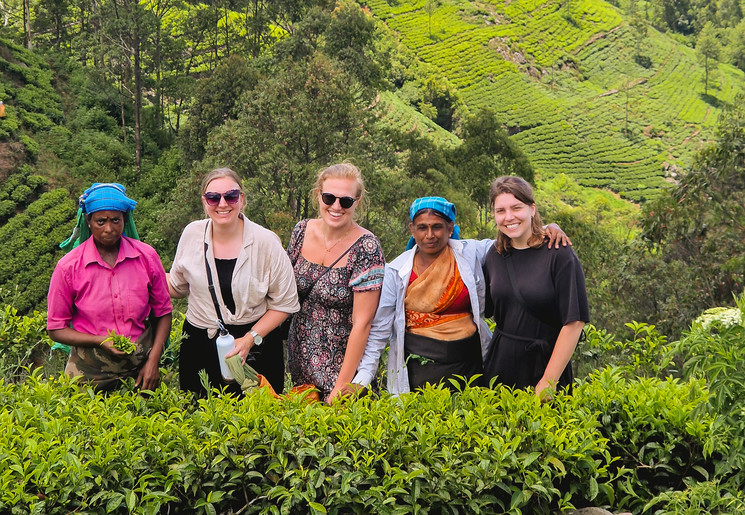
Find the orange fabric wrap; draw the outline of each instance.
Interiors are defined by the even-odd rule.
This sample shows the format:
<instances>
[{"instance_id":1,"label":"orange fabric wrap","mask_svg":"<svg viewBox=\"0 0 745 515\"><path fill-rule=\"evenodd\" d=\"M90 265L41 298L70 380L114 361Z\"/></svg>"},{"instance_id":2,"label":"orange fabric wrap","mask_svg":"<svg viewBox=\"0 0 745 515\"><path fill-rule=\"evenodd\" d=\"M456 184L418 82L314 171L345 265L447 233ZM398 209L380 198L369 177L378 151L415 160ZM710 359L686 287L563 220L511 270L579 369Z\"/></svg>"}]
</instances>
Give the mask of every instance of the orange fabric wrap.
<instances>
[{"instance_id":1,"label":"orange fabric wrap","mask_svg":"<svg viewBox=\"0 0 745 515\"><path fill-rule=\"evenodd\" d=\"M450 307L461 293L465 287L451 249L447 247L427 269L408 286L404 303L406 314L406 331L420 335L447 341L465 338L477 331L470 312L443 315L442 313Z\"/></svg>"}]
</instances>

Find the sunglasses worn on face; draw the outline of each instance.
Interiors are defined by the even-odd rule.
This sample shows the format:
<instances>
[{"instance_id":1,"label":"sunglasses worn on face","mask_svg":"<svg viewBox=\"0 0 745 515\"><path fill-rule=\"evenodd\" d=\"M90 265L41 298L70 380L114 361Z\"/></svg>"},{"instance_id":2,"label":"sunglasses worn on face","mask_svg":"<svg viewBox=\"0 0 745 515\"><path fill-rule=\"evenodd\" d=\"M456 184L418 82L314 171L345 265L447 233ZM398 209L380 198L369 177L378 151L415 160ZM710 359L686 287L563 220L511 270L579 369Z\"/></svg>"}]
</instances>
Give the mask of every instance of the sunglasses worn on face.
<instances>
[{"instance_id":1,"label":"sunglasses worn on face","mask_svg":"<svg viewBox=\"0 0 745 515\"><path fill-rule=\"evenodd\" d=\"M221 198L224 198L227 204L235 204L239 201L241 193L240 189L233 189L221 194L216 192L207 192L202 195L209 206L218 206Z\"/></svg>"},{"instance_id":2,"label":"sunglasses worn on face","mask_svg":"<svg viewBox=\"0 0 745 515\"><path fill-rule=\"evenodd\" d=\"M333 205L338 198L341 208L348 209L359 199L347 196L338 197L330 193L322 193L321 195L323 203L329 206Z\"/></svg>"}]
</instances>

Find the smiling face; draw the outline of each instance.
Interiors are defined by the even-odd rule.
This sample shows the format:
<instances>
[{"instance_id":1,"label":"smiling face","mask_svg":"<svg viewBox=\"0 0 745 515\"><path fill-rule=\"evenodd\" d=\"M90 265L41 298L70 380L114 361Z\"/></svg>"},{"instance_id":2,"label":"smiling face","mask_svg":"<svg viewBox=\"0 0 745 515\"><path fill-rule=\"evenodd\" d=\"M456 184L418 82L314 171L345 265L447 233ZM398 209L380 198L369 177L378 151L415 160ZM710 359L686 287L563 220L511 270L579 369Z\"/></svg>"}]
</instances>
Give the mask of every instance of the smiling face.
<instances>
[{"instance_id":1,"label":"smiling face","mask_svg":"<svg viewBox=\"0 0 745 515\"><path fill-rule=\"evenodd\" d=\"M342 208L339 198L344 197L350 197L356 199L359 195L359 185L354 179L338 178L332 178L324 179L317 194L321 219L331 228L338 229L342 229L352 224L354 220L354 214L359 201L355 201L349 208ZM325 193L329 193L334 196L337 197L331 205L325 204L321 196Z\"/></svg>"},{"instance_id":2,"label":"smiling face","mask_svg":"<svg viewBox=\"0 0 745 515\"><path fill-rule=\"evenodd\" d=\"M416 243L420 252L432 258L436 258L448 246L448 242L453 230L453 222L449 222L441 217L429 212L422 212L415 216L414 220L409 224L410 232Z\"/></svg>"},{"instance_id":3,"label":"smiling face","mask_svg":"<svg viewBox=\"0 0 745 515\"><path fill-rule=\"evenodd\" d=\"M494 201L494 213L497 226L500 232L511 239L513 247L519 249L528 247L528 241L532 234L532 223L531 219L535 212L535 204L528 205L520 201L512 193L502 193L497 196Z\"/></svg>"},{"instance_id":4,"label":"smiling face","mask_svg":"<svg viewBox=\"0 0 745 515\"><path fill-rule=\"evenodd\" d=\"M92 236L97 246L108 248L112 248L118 245L123 233L124 225L124 213L117 211L106 210L104 211L98 211L91 214L88 223Z\"/></svg>"},{"instance_id":5,"label":"smiling face","mask_svg":"<svg viewBox=\"0 0 745 515\"><path fill-rule=\"evenodd\" d=\"M205 189L205 194L210 194L215 193L220 194L219 202L215 206L209 204L203 194L202 199L203 206L205 211L215 224L228 224L235 223L238 219L243 208L245 198L243 193L241 192L236 203L230 204L223 195L227 192L240 191L240 185L232 179L228 177L219 177L209 182Z\"/></svg>"}]
</instances>

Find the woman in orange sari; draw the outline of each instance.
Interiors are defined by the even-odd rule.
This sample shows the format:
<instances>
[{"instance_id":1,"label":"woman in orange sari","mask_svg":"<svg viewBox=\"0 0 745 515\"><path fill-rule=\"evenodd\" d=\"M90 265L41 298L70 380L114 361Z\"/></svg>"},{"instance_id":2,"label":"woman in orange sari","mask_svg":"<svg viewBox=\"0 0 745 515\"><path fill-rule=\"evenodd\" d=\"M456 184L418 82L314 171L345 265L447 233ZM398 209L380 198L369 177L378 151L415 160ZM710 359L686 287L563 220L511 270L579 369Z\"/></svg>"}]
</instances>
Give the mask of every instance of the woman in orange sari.
<instances>
[{"instance_id":1,"label":"woman in orange sari","mask_svg":"<svg viewBox=\"0 0 745 515\"><path fill-rule=\"evenodd\" d=\"M385 347L389 345L387 380L387 388L393 395L408 392L428 384L444 383L453 387L451 379L470 378L483 373L482 357L490 343L491 333L482 318L486 288L481 265L494 240L459 240L459 227L455 224L456 207L442 197L424 197L414 201L410 208L410 238L408 250L386 265L382 292L365 351L353 382L366 386L374 380L379 359ZM568 243L566 235L553 223L547 232L553 235L551 244ZM472 384L480 384L478 377Z\"/></svg>"}]
</instances>

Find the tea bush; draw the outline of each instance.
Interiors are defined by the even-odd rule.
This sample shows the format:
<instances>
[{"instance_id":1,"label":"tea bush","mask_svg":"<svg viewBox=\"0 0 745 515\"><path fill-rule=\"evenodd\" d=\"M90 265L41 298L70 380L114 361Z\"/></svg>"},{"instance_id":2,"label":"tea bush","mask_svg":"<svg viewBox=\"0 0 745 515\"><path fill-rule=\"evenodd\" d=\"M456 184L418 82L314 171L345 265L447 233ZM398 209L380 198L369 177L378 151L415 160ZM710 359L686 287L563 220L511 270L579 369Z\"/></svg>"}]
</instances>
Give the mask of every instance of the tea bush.
<instances>
[{"instance_id":1,"label":"tea bush","mask_svg":"<svg viewBox=\"0 0 745 515\"><path fill-rule=\"evenodd\" d=\"M737 306L730 308L715 308L707 311L694 321L689 332L679 341L672 344L672 349L683 362L682 374L684 378L702 378L706 380L712 393L708 408L722 415L720 422L722 430L728 433L728 451L719 464L720 468L717 472L725 477L731 476L737 491L745 487L745 420L742 416L745 412L745 371L742 364L745 359L745 328L743 324L745 309L745 294L736 299Z\"/></svg>"},{"instance_id":2,"label":"tea bush","mask_svg":"<svg viewBox=\"0 0 745 515\"><path fill-rule=\"evenodd\" d=\"M262 390L240 399L214 392L202 401L163 385L150 395L141 395L132 387L105 397L63 378L46 380L36 371L22 384L0 383L0 463L0 511L11 513L65 513L74 512L151 513L166 512L213 513L548 513L584 505L641 506L650 484L675 484L698 477L697 469L711 469L711 451L718 448L717 434L704 431L715 419L702 406L708 397L699 381L619 381L618 374L610 369L577 386L572 396L558 395L553 404L541 404L531 392L474 388L455 394L431 387L418 394L362 398L344 405L307 404L301 397L278 401ZM663 459L662 450L672 450L672 458ZM690 452L683 460L678 447Z\"/></svg>"},{"instance_id":3,"label":"tea bush","mask_svg":"<svg viewBox=\"0 0 745 515\"><path fill-rule=\"evenodd\" d=\"M608 366L612 366L624 371L627 377L657 377L664 378L676 371L677 365L674 361L674 357L665 335L659 333L653 325L635 322L624 324L632 333L631 339L619 339L614 335L603 329L590 325L585 326L586 339L578 344L573 358L576 369L576 377L585 377L593 371Z\"/></svg>"},{"instance_id":4,"label":"tea bush","mask_svg":"<svg viewBox=\"0 0 745 515\"><path fill-rule=\"evenodd\" d=\"M685 481L702 481L710 479L714 472L714 463L727 448L717 417L707 414L705 409L710 397L703 380L684 382L671 378L660 380L652 378L625 379L623 370L609 368L592 375L576 389L584 407L600 414L600 433L608 439L608 452L618 460L613 464L613 470L626 472L616 485L615 494L618 505L637 513L641 512L647 500L662 492L685 489ZM701 416L691 416L699 411Z\"/></svg>"},{"instance_id":5,"label":"tea bush","mask_svg":"<svg viewBox=\"0 0 745 515\"><path fill-rule=\"evenodd\" d=\"M34 311L32 315L26 316L19 315L16 309L9 305L0 306L0 347L2 351L0 355L0 376L7 381L18 380L25 377L28 367L34 368L43 365L52 343L46 332L46 313Z\"/></svg>"}]
</instances>

